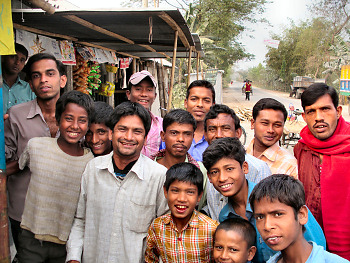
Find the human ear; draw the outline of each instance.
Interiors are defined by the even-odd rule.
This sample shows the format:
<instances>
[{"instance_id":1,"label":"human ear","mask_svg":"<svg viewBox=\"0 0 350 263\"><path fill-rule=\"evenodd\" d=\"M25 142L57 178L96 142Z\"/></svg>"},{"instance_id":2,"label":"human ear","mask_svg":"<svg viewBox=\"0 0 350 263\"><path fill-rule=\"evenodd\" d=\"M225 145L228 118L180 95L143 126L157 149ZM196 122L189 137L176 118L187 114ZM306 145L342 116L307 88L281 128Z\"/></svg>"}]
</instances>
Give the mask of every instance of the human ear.
<instances>
[{"instance_id":1,"label":"human ear","mask_svg":"<svg viewBox=\"0 0 350 263\"><path fill-rule=\"evenodd\" d=\"M67 76L65 75L61 75L60 78L61 82L60 83L60 88L64 88L66 86L67 80Z\"/></svg>"},{"instance_id":2,"label":"human ear","mask_svg":"<svg viewBox=\"0 0 350 263\"><path fill-rule=\"evenodd\" d=\"M164 142L166 140L164 139L165 137L165 132L163 131L160 132L161 140Z\"/></svg>"},{"instance_id":3,"label":"human ear","mask_svg":"<svg viewBox=\"0 0 350 263\"><path fill-rule=\"evenodd\" d=\"M130 90L126 90L126 95L128 100L130 101Z\"/></svg>"},{"instance_id":4,"label":"human ear","mask_svg":"<svg viewBox=\"0 0 350 263\"><path fill-rule=\"evenodd\" d=\"M250 261L254 258L257 248L255 246L251 246L248 251L248 261Z\"/></svg>"},{"instance_id":5,"label":"human ear","mask_svg":"<svg viewBox=\"0 0 350 263\"><path fill-rule=\"evenodd\" d=\"M337 119L339 119L342 113L342 106L339 105L336 110L337 112Z\"/></svg>"},{"instance_id":6,"label":"human ear","mask_svg":"<svg viewBox=\"0 0 350 263\"><path fill-rule=\"evenodd\" d=\"M112 130L109 129L108 132L108 136L109 140L112 140Z\"/></svg>"},{"instance_id":7,"label":"human ear","mask_svg":"<svg viewBox=\"0 0 350 263\"><path fill-rule=\"evenodd\" d=\"M242 167L242 171L243 169L244 174L248 174L249 170L249 166L247 162L245 161L244 160Z\"/></svg>"},{"instance_id":8,"label":"human ear","mask_svg":"<svg viewBox=\"0 0 350 263\"><path fill-rule=\"evenodd\" d=\"M242 134L242 128L238 128L235 132L236 134L236 138L240 139L240 138Z\"/></svg>"},{"instance_id":9,"label":"human ear","mask_svg":"<svg viewBox=\"0 0 350 263\"><path fill-rule=\"evenodd\" d=\"M165 198L167 199L168 194L168 190L167 192L165 185L163 188Z\"/></svg>"},{"instance_id":10,"label":"human ear","mask_svg":"<svg viewBox=\"0 0 350 263\"><path fill-rule=\"evenodd\" d=\"M254 128L255 120L253 119L251 119L251 130L255 129Z\"/></svg>"},{"instance_id":11,"label":"human ear","mask_svg":"<svg viewBox=\"0 0 350 263\"><path fill-rule=\"evenodd\" d=\"M299 209L298 214L298 220L301 225L305 225L307 223L308 219L308 208L304 205Z\"/></svg>"}]
</instances>

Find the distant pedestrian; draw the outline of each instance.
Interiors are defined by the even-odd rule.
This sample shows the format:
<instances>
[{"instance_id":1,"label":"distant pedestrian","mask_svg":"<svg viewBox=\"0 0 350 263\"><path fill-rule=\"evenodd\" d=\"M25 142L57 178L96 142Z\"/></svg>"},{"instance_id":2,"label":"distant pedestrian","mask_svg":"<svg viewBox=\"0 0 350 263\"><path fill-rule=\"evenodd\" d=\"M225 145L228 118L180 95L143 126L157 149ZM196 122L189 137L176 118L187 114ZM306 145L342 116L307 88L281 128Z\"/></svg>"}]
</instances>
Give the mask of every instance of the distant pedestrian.
<instances>
[{"instance_id":1,"label":"distant pedestrian","mask_svg":"<svg viewBox=\"0 0 350 263\"><path fill-rule=\"evenodd\" d=\"M252 89L251 84L249 80L247 80L245 86L245 92L246 96L245 100L246 100L250 101L250 95L252 91Z\"/></svg>"}]
</instances>

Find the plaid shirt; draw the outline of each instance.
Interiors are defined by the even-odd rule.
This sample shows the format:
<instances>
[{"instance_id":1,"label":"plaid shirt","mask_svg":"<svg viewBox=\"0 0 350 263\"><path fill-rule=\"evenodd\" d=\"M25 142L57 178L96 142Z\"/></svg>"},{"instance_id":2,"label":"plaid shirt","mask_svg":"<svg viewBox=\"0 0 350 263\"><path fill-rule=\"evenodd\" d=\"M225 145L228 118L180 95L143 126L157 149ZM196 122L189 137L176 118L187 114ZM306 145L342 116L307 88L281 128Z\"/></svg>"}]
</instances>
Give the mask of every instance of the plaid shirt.
<instances>
[{"instance_id":1,"label":"plaid shirt","mask_svg":"<svg viewBox=\"0 0 350 263\"><path fill-rule=\"evenodd\" d=\"M286 174L298 179L298 175L297 162L296 158L286 150L280 147L279 146L277 141L276 143L265 150L258 158L259 159L266 162L270 169L272 174ZM247 153L253 155L253 151L254 139L253 139L246 150Z\"/></svg>"},{"instance_id":2,"label":"plaid shirt","mask_svg":"<svg viewBox=\"0 0 350 263\"><path fill-rule=\"evenodd\" d=\"M218 224L218 222L194 210L191 218L187 225L180 231L178 231L172 219L171 214L164 215L155 219L148 230L147 243L145 258L145 262L159 262L160 257L163 263L178 262L185 263L212 262L213 236L215 230Z\"/></svg>"}]
</instances>

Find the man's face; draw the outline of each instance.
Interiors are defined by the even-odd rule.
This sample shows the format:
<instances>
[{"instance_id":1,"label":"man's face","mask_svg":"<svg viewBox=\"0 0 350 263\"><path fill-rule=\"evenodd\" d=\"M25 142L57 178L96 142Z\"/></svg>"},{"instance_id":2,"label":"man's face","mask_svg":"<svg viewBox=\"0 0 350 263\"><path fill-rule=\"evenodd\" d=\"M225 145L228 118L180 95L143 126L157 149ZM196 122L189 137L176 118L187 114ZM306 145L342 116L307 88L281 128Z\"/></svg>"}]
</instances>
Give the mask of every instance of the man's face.
<instances>
[{"instance_id":1,"label":"man's face","mask_svg":"<svg viewBox=\"0 0 350 263\"><path fill-rule=\"evenodd\" d=\"M209 145L216 139L221 138L231 137L234 138L240 138L240 137L242 133L242 129L240 128L236 130L235 127L234 119L232 118L230 114L223 113L219 113L217 117L214 119L208 119L206 123L206 127L207 129L205 133L205 138Z\"/></svg>"},{"instance_id":2,"label":"man's face","mask_svg":"<svg viewBox=\"0 0 350 263\"><path fill-rule=\"evenodd\" d=\"M263 239L268 246L275 251L281 251L292 245L298 239L303 239L302 225L306 225L308 218L308 211L305 205L302 207L297 214L297 220L294 211L292 207L278 201L279 200L272 200L265 197L258 201L254 201L254 216L256 220L256 226Z\"/></svg>"},{"instance_id":3,"label":"man's face","mask_svg":"<svg viewBox=\"0 0 350 263\"><path fill-rule=\"evenodd\" d=\"M135 115L126 116L121 118L116 124L113 130L112 135L112 142L114 154L119 158L123 159L134 160L138 159L141 151L144 144L145 138L145 130L144 125L142 121L139 116Z\"/></svg>"},{"instance_id":4,"label":"man's face","mask_svg":"<svg viewBox=\"0 0 350 263\"><path fill-rule=\"evenodd\" d=\"M213 103L213 95L210 89L209 89L205 87L197 87L197 86L190 89L189 97L184 101L184 105L187 111L191 113L198 123L199 122L203 122L205 118L205 117Z\"/></svg>"},{"instance_id":5,"label":"man's face","mask_svg":"<svg viewBox=\"0 0 350 263\"><path fill-rule=\"evenodd\" d=\"M278 110L268 109L264 109L259 112L256 120L252 119L251 123L251 127L254 131L255 144L259 144L262 148L267 148L275 144L281 137L283 133L284 121L284 116L282 112Z\"/></svg>"},{"instance_id":6,"label":"man's face","mask_svg":"<svg viewBox=\"0 0 350 263\"><path fill-rule=\"evenodd\" d=\"M15 55L10 55L4 56L4 70L7 74L12 75L18 75L23 69L25 65L26 59L27 59L25 55L20 52L16 51L18 53Z\"/></svg>"},{"instance_id":7,"label":"man's face","mask_svg":"<svg viewBox=\"0 0 350 263\"><path fill-rule=\"evenodd\" d=\"M105 155L111 152L112 150L111 142L112 138L112 132L105 124L99 123L94 123L90 124L89 129L86 134L85 139L88 145L91 149L95 156L104 155Z\"/></svg>"},{"instance_id":8,"label":"man's face","mask_svg":"<svg viewBox=\"0 0 350 263\"><path fill-rule=\"evenodd\" d=\"M180 225L185 225L190 219L195 208L195 207L200 200L202 195L203 194L199 195L197 186L188 182L184 182L176 180L170 184L168 191L164 188L164 193L166 200L167 198L169 208L171 212L175 224Z\"/></svg>"},{"instance_id":9,"label":"man's face","mask_svg":"<svg viewBox=\"0 0 350 263\"><path fill-rule=\"evenodd\" d=\"M60 76L57 66L55 61L50 59L42 59L32 64L31 69L31 74L29 83L33 91L39 99L44 100L50 100L55 98L59 98L60 94L60 89L66 85L67 79L65 75Z\"/></svg>"},{"instance_id":10,"label":"man's face","mask_svg":"<svg viewBox=\"0 0 350 263\"><path fill-rule=\"evenodd\" d=\"M166 153L171 155L172 156L177 158L181 157L185 157L185 156L191 145L193 139L194 133L193 126L190 124L182 124L175 122L170 125L167 128L165 132L163 130L161 133L162 140L165 142L166 148Z\"/></svg>"},{"instance_id":11,"label":"man's face","mask_svg":"<svg viewBox=\"0 0 350 263\"><path fill-rule=\"evenodd\" d=\"M128 89L126 92L127 98L132 102L136 102L140 104L146 108L146 109L150 110L151 107L156 97L156 89L151 81L146 80L142 80L138 85L132 86L130 92Z\"/></svg>"},{"instance_id":12,"label":"man's face","mask_svg":"<svg viewBox=\"0 0 350 263\"><path fill-rule=\"evenodd\" d=\"M247 162L243 162L242 168L239 162L233 159L229 158L223 158L218 161L209 169L207 174L210 182L213 184L214 188L218 191L224 196L229 197L233 197L240 193L243 188L246 181L245 174L248 173L248 166Z\"/></svg>"},{"instance_id":13,"label":"man's face","mask_svg":"<svg viewBox=\"0 0 350 263\"><path fill-rule=\"evenodd\" d=\"M342 106L335 107L329 94L326 94L318 99L314 104L305 107L305 111L302 115L309 129L314 136L315 137L320 140L325 140L332 136L337 127L338 119L340 118L342 111Z\"/></svg>"},{"instance_id":14,"label":"man's face","mask_svg":"<svg viewBox=\"0 0 350 263\"><path fill-rule=\"evenodd\" d=\"M240 231L220 229L216 231L215 235L215 239L213 249L213 257L215 262L218 263L224 262L227 263L245 263L252 260L255 254L256 247L248 247L248 244L244 237Z\"/></svg>"}]
</instances>

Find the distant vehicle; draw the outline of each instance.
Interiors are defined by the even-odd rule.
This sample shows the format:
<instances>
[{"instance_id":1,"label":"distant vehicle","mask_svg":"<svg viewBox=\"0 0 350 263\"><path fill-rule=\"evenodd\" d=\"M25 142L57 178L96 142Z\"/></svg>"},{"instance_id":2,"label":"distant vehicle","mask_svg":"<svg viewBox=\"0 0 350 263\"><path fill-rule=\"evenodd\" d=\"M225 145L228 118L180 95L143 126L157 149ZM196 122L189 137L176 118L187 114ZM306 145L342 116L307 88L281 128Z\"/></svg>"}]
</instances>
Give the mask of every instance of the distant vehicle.
<instances>
[{"instance_id":1,"label":"distant vehicle","mask_svg":"<svg viewBox=\"0 0 350 263\"><path fill-rule=\"evenodd\" d=\"M299 99L300 99L301 95L308 87L314 83L325 83L325 79L314 79L310 77L302 76L295 76L293 80L293 86L292 84L293 91L292 89L291 96L294 92L296 98Z\"/></svg>"}]
</instances>

